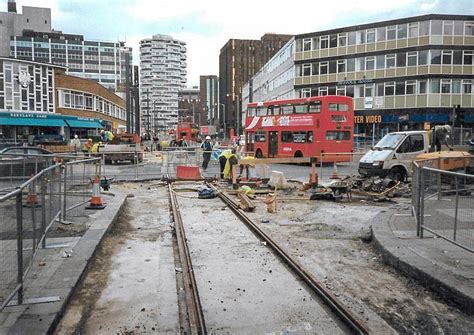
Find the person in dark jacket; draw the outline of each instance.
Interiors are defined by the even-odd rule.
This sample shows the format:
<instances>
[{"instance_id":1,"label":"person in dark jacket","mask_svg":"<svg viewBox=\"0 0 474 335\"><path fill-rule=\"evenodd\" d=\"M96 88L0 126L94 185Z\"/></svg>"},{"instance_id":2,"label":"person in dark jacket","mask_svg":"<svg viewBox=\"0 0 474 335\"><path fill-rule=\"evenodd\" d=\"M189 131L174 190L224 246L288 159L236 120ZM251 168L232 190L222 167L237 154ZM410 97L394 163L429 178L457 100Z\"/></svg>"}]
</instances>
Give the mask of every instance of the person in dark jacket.
<instances>
[{"instance_id":1,"label":"person in dark jacket","mask_svg":"<svg viewBox=\"0 0 474 335\"><path fill-rule=\"evenodd\" d=\"M212 146L210 142L211 138L210 136L206 136L205 141L201 144L201 148L204 150L203 155L203 159L202 166L203 170L206 170L208 166L211 157L212 151Z\"/></svg>"}]
</instances>

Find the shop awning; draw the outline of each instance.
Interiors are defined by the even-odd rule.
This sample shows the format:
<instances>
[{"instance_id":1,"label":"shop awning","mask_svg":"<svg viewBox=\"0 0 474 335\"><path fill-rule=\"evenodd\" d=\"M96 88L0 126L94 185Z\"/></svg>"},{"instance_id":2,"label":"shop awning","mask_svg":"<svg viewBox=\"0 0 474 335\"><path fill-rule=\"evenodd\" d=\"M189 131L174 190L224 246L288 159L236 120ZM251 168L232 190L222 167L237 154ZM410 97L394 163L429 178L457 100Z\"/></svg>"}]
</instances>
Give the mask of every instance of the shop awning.
<instances>
[{"instance_id":1,"label":"shop awning","mask_svg":"<svg viewBox=\"0 0 474 335\"><path fill-rule=\"evenodd\" d=\"M66 123L72 128L91 128L96 129L103 128L102 124L101 123L97 121L77 120L66 120Z\"/></svg>"},{"instance_id":2,"label":"shop awning","mask_svg":"<svg viewBox=\"0 0 474 335\"><path fill-rule=\"evenodd\" d=\"M0 125L23 126L32 126L53 127L57 127L66 126L64 120L60 119L39 118L5 117L0 117Z\"/></svg>"}]
</instances>

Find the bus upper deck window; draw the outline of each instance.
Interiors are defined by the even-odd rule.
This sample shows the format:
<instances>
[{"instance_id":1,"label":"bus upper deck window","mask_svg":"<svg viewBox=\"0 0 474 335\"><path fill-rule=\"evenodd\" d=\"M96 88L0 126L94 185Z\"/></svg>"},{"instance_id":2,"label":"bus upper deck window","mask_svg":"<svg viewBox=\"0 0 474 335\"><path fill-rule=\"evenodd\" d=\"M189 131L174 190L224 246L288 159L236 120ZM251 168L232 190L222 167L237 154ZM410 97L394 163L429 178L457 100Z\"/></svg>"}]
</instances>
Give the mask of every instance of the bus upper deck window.
<instances>
[{"instance_id":1,"label":"bus upper deck window","mask_svg":"<svg viewBox=\"0 0 474 335\"><path fill-rule=\"evenodd\" d=\"M262 107L257 107L256 112L256 116L266 116L266 109Z\"/></svg>"},{"instance_id":2,"label":"bus upper deck window","mask_svg":"<svg viewBox=\"0 0 474 335\"><path fill-rule=\"evenodd\" d=\"M307 113L307 105L296 105L295 108L295 113L299 114L306 113Z\"/></svg>"},{"instance_id":3,"label":"bus upper deck window","mask_svg":"<svg viewBox=\"0 0 474 335\"><path fill-rule=\"evenodd\" d=\"M289 105L287 106L283 106L279 107L281 108L281 113L282 115L286 115L293 114L293 106Z\"/></svg>"},{"instance_id":4,"label":"bus upper deck window","mask_svg":"<svg viewBox=\"0 0 474 335\"><path fill-rule=\"evenodd\" d=\"M319 101L314 101L316 102L311 102L309 105L309 112L312 113L320 113L321 111L321 102Z\"/></svg>"},{"instance_id":5,"label":"bus upper deck window","mask_svg":"<svg viewBox=\"0 0 474 335\"><path fill-rule=\"evenodd\" d=\"M249 117L253 117L256 116L256 111L254 107L249 107L248 110L248 115Z\"/></svg>"},{"instance_id":6,"label":"bus upper deck window","mask_svg":"<svg viewBox=\"0 0 474 335\"><path fill-rule=\"evenodd\" d=\"M328 110L331 111L348 111L348 106L347 104L337 103L329 103L328 106Z\"/></svg>"},{"instance_id":7,"label":"bus upper deck window","mask_svg":"<svg viewBox=\"0 0 474 335\"><path fill-rule=\"evenodd\" d=\"M272 115L279 115L280 113L280 107L278 106L274 106L272 107L273 111Z\"/></svg>"}]
</instances>

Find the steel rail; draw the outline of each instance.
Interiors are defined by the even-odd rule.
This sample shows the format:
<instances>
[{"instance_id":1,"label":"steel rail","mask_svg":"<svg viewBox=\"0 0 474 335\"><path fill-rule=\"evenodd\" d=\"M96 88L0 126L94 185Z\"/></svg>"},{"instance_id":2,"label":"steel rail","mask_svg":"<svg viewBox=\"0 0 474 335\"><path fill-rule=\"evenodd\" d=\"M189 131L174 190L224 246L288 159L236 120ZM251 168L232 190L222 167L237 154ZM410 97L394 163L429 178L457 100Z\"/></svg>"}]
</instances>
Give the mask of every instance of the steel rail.
<instances>
[{"instance_id":1,"label":"steel rail","mask_svg":"<svg viewBox=\"0 0 474 335\"><path fill-rule=\"evenodd\" d=\"M246 224L257 236L265 241L267 246L271 247L271 248L281 260L285 262L296 275L306 283L309 287L333 312L349 329L351 331L356 334L369 334L370 332L369 328L350 311L334 296L317 280L295 260L288 254L272 239L250 219L234 200L233 200L224 192L219 192L213 185L209 184L207 185L218 192L219 197L228 205L244 224Z\"/></svg>"},{"instance_id":2,"label":"steel rail","mask_svg":"<svg viewBox=\"0 0 474 335\"><path fill-rule=\"evenodd\" d=\"M171 183L168 184L171 209L176 231L176 236L178 244L178 250L181 261L185 293L186 297L187 309L190 326L190 330L191 334L207 334L204 316L199 296L198 289L195 278L192 263L191 257L188 246L184 228L175 192Z\"/></svg>"}]
</instances>

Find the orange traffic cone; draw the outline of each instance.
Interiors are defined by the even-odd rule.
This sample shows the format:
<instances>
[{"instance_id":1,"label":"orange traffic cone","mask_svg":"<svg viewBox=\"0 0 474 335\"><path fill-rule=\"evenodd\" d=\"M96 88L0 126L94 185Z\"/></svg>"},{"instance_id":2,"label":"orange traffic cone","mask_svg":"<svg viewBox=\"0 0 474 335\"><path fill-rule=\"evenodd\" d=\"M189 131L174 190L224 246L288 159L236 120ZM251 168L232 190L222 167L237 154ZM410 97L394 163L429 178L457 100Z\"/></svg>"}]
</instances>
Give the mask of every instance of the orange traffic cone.
<instances>
[{"instance_id":1,"label":"orange traffic cone","mask_svg":"<svg viewBox=\"0 0 474 335\"><path fill-rule=\"evenodd\" d=\"M28 208L35 207L41 207L38 200L38 196L36 192L36 184L37 183L34 182L30 183L28 193L26 200L26 205L25 203L24 207L30 207Z\"/></svg>"},{"instance_id":2,"label":"orange traffic cone","mask_svg":"<svg viewBox=\"0 0 474 335\"><path fill-rule=\"evenodd\" d=\"M105 207L102 202L102 200L100 194L100 183L99 178L100 177L96 176L94 178L92 191L92 195L90 201L90 205L85 207L87 209L93 209L95 210L100 209L104 209Z\"/></svg>"},{"instance_id":3,"label":"orange traffic cone","mask_svg":"<svg viewBox=\"0 0 474 335\"><path fill-rule=\"evenodd\" d=\"M333 171L331 176L330 179L340 179L340 178L337 173L337 165L334 161Z\"/></svg>"}]
</instances>

